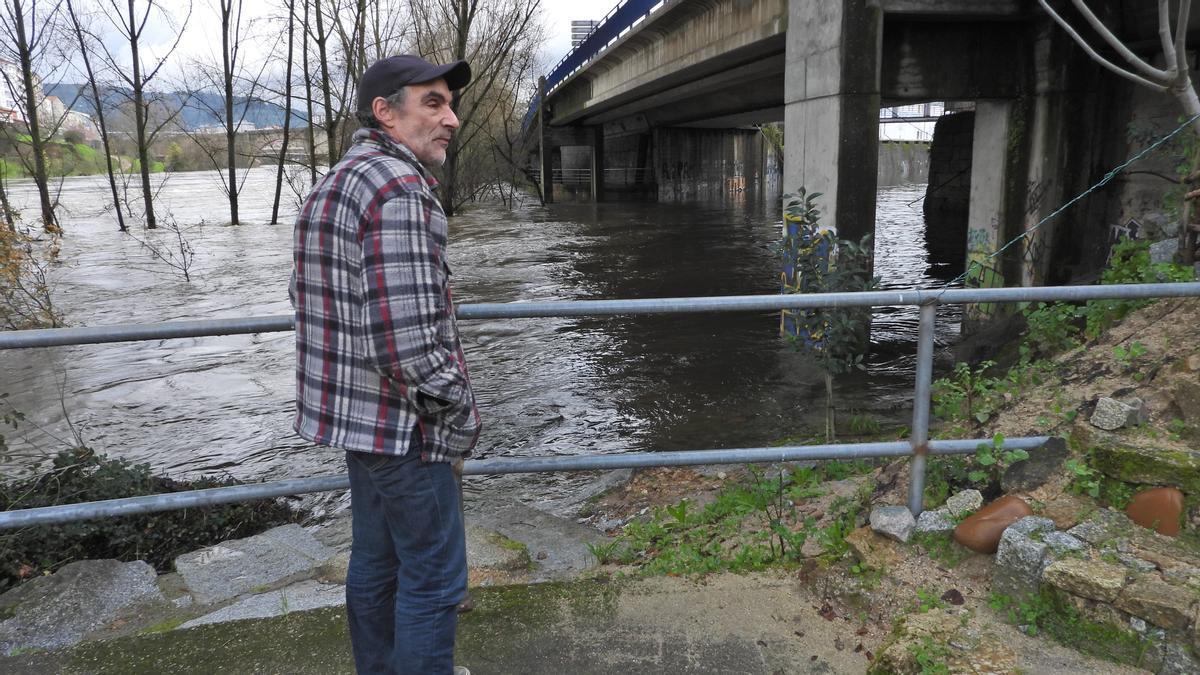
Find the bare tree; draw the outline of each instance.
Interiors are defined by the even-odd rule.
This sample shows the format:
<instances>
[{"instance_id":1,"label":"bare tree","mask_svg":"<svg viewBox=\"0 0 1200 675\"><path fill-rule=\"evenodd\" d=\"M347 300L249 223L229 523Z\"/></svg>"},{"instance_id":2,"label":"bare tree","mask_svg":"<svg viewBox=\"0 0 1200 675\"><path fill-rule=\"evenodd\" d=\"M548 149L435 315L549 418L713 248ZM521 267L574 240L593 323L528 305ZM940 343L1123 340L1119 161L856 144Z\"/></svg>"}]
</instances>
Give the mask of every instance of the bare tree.
<instances>
[{"instance_id":1,"label":"bare tree","mask_svg":"<svg viewBox=\"0 0 1200 675\"><path fill-rule=\"evenodd\" d=\"M1046 0L1038 0L1041 6L1093 60L1114 73L1139 85L1173 96L1191 120L1191 131L1200 137L1200 101L1190 76L1186 47L1186 34L1192 0L1179 0L1177 17L1172 30L1170 0L1158 0L1159 37L1165 68L1157 68L1136 54L1102 22L1083 0L1070 0L1075 8L1099 37L1129 65L1123 67L1102 55ZM1185 181L1189 189L1183 206L1179 245L1180 261L1189 265L1194 262L1196 237L1197 232L1192 222L1192 200L1200 197L1197 185L1200 180L1200 153L1194 153L1191 169Z\"/></svg>"},{"instance_id":2,"label":"bare tree","mask_svg":"<svg viewBox=\"0 0 1200 675\"><path fill-rule=\"evenodd\" d=\"M242 153L243 162L239 162L238 140L251 106L258 100L263 88L263 75L269 60L261 59L256 69L246 65L241 47L253 41L254 28L251 21L244 18L242 0L215 0L221 23L221 55L219 64L199 59L192 63L190 83L181 87L187 91L188 106L205 112L217 119L222 132L223 144L213 144L206 141L212 136L184 129L220 176L222 190L227 197L231 224L240 224L239 197L248 171L238 172L239 164L252 164L256 155ZM219 100L208 95L213 89L220 92Z\"/></svg>"},{"instance_id":3,"label":"bare tree","mask_svg":"<svg viewBox=\"0 0 1200 675\"><path fill-rule=\"evenodd\" d=\"M124 42L130 47L129 62L127 66L110 50L102 49L98 53L110 72L115 74L128 90L128 97L132 108L145 223L146 229L155 229L157 225L153 202L155 193L150 180L150 148L156 137L180 112L181 106L166 106L166 112L156 120L152 120L151 111L153 103L163 104L166 100L152 92L152 84L178 47L191 14L192 4L187 0L185 17L181 23L176 24L172 13L165 8L161 0L104 0L100 5L101 12ZM152 17L174 33L174 40L170 46L147 64L142 59L142 37Z\"/></svg>"},{"instance_id":4,"label":"bare tree","mask_svg":"<svg viewBox=\"0 0 1200 675\"><path fill-rule=\"evenodd\" d=\"M413 18L416 47L421 55L439 61L467 60L471 64L473 79L469 85L455 94L453 106L462 124L448 148L441 190L444 210L452 215L477 193L479 186L476 181L465 181L467 170L480 158L491 154L490 148L484 148L482 141L498 135L493 128L513 97L517 96L532 53L539 47L543 37L537 18L541 0L410 0L409 9Z\"/></svg>"},{"instance_id":5,"label":"bare tree","mask_svg":"<svg viewBox=\"0 0 1200 675\"><path fill-rule=\"evenodd\" d=\"M285 94L283 131L277 169L275 190L270 223L277 224L284 175L284 171L289 143L292 113L292 73L294 57L295 0L287 0L287 46L286 69L284 80Z\"/></svg>"},{"instance_id":6,"label":"bare tree","mask_svg":"<svg viewBox=\"0 0 1200 675\"><path fill-rule=\"evenodd\" d=\"M97 37L84 30L72 0L67 0L67 11L78 46L88 84L90 88L105 156L107 177L110 187L119 230L124 233L128 230L119 198L115 171L113 163L113 155L104 110L104 102L100 93L97 75L92 66L90 52L99 42Z\"/></svg>"},{"instance_id":7,"label":"bare tree","mask_svg":"<svg viewBox=\"0 0 1200 675\"><path fill-rule=\"evenodd\" d=\"M29 133L32 161L31 171L39 194L42 226L46 232L60 234L61 229L56 220L54 205L50 192L45 147L51 134L46 134L39 113L44 99L35 69L54 45L54 39L60 19L61 2L50 3L49 7L36 0L4 0L4 11L0 16L0 25L5 37L0 50L6 60L15 59L20 68L20 82L13 82L5 71L4 84L16 100L20 100Z\"/></svg>"}]
</instances>

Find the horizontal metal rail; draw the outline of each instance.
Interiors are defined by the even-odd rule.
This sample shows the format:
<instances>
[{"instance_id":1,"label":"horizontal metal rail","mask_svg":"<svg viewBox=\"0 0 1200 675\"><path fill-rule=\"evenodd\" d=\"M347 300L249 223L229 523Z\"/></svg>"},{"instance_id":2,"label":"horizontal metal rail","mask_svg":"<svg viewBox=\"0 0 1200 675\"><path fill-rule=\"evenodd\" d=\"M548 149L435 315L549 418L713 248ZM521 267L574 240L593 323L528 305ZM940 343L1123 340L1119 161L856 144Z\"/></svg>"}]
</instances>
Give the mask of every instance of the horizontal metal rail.
<instances>
[{"instance_id":1,"label":"horizontal metal rail","mask_svg":"<svg viewBox=\"0 0 1200 675\"><path fill-rule=\"evenodd\" d=\"M473 460L465 462L464 475L484 475L539 472L594 471L662 466L686 466L908 456L913 450L907 441L870 443L685 451L599 455ZM349 488L348 476L338 475L260 483L28 509L0 513L0 530L53 524L108 517L136 515ZM933 441L928 449L934 454L958 454L974 452L980 444L992 445L992 439ZM1031 450L1044 444L1049 437L1020 437L1005 439L1004 448Z\"/></svg>"},{"instance_id":2,"label":"horizontal metal rail","mask_svg":"<svg viewBox=\"0 0 1200 675\"><path fill-rule=\"evenodd\" d=\"M866 306L901 306L1048 301L1083 301L1099 299L1141 299L1164 297L1200 296L1200 282L1178 282L1157 284L1127 284L1087 286L957 289L915 289L846 293L729 296L712 297L465 304L457 307L457 318L464 320L515 318L593 317L712 312L776 311L790 309ZM294 328L292 315L278 315L245 318L215 319L144 324L128 324L0 332L0 349L39 347L290 331Z\"/></svg>"},{"instance_id":3,"label":"horizontal metal rail","mask_svg":"<svg viewBox=\"0 0 1200 675\"><path fill-rule=\"evenodd\" d=\"M518 303L461 305L456 312L460 319L480 319L646 315L711 312L776 311L783 309L920 305L912 435L908 442L895 442L559 457L476 460L465 463L467 475L563 471L605 470L623 468L904 456L913 456L908 505L914 516L921 513L926 455L968 453L991 440L927 440L936 306L946 304L1059 301L1200 296L1200 282L1181 283L978 289L904 290L845 293ZM0 529L169 510L347 488L346 476L319 477L14 511L0 512ZM291 315L232 319L218 319L143 325L119 325L20 331L0 333L0 349L7 349L288 331L294 329ZM1046 442L1046 437L1006 438L1004 448L1032 450Z\"/></svg>"}]
</instances>

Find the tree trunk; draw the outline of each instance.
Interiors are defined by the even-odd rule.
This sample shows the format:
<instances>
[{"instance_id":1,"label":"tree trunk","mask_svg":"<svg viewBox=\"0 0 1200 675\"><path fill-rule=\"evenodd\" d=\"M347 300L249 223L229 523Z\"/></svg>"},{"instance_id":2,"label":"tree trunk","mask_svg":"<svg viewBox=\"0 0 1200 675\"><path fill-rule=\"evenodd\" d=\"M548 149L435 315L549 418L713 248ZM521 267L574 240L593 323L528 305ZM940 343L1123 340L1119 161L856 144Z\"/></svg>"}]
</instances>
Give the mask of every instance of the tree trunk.
<instances>
[{"instance_id":1,"label":"tree trunk","mask_svg":"<svg viewBox=\"0 0 1200 675\"><path fill-rule=\"evenodd\" d=\"M0 175L0 210L3 214L4 220L9 230L14 232L15 228L15 222L10 204L4 184L4 177Z\"/></svg>"},{"instance_id":2,"label":"tree trunk","mask_svg":"<svg viewBox=\"0 0 1200 675\"><path fill-rule=\"evenodd\" d=\"M118 223L119 231L126 232L128 228L125 222L118 191L112 159L112 153L103 110L103 105L98 88L97 81L90 63L89 54L84 37L72 4L68 2L68 11L79 46L85 70L92 93L103 148L105 156L107 177L110 188Z\"/></svg>"},{"instance_id":3,"label":"tree trunk","mask_svg":"<svg viewBox=\"0 0 1200 675\"><path fill-rule=\"evenodd\" d=\"M22 83L24 88L27 119L33 155L34 180L38 188L43 228L48 233L61 234L61 229L56 222L53 204L50 198L45 156L44 139L41 138L41 131L33 80L31 48L27 39L25 28L25 14L20 0L13 0L12 6L17 42L16 46L20 61Z\"/></svg>"},{"instance_id":4,"label":"tree trunk","mask_svg":"<svg viewBox=\"0 0 1200 675\"><path fill-rule=\"evenodd\" d=\"M831 443L836 440L834 417L834 405L833 376L828 373L825 374L826 396L826 409L825 422L826 440Z\"/></svg>"},{"instance_id":5,"label":"tree trunk","mask_svg":"<svg viewBox=\"0 0 1200 675\"><path fill-rule=\"evenodd\" d=\"M317 180L314 120L312 81L312 74L309 69L309 52L308 48L309 22L309 0L304 0L304 9L302 51L303 69L306 95L305 100L308 123L306 132L306 136L308 145L311 185L315 186Z\"/></svg>"},{"instance_id":6,"label":"tree trunk","mask_svg":"<svg viewBox=\"0 0 1200 675\"><path fill-rule=\"evenodd\" d=\"M277 224L282 187L284 168L289 142L291 114L292 88L293 48L295 13L294 0L288 0L288 37L287 58L285 78L285 103L284 110L285 116L283 127L282 142L277 169L276 183L270 224Z\"/></svg>"},{"instance_id":7,"label":"tree trunk","mask_svg":"<svg viewBox=\"0 0 1200 675\"><path fill-rule=\"evenodd\" d=\"M316 17L317 33L316 41L321 72L321 88L325 117L325 128L327 144L327 165L332 166L340 155L337 151L337 133L331 98L332 83L330 79L327 57L327 40L328 36L325 32L323 18L319 0L313 3Z\"/></svg>"},{"instance_id":8,"label":"tree trunk","mask_svg":"<svg viewBox=\"0 0 1200 675\"><path fill-rule=\"evenodd\" d=\"M130 30L130 41L135 121L135 129L137 137L137 148L145 213L146 229L156 229L157 225L153 205L153 192L151 186L149 172L150 167L149 150L146 134L148 107L145 102L138 45L138 33L133 29L138 25L135 14L134 0L128 0L128 19Z\"/></svg>"},{"instance_id":9,"label":"tree trunk","mask_svg":"<svg viewBox=\"0 0 1200 675\"><path fill-rule=\"evenodd\" d=\"M233 106L234 90L233 92L234 56L232 50L235 46L230 44L230 18L233 8L233 0L221 0L222 26L224 105L226 124L226 154L228 178L228 196L231 224L239 226L238 199L239 187L237 181L236 154L236 144L238 123L234 119Z\"/></svg>"}]
</instances>

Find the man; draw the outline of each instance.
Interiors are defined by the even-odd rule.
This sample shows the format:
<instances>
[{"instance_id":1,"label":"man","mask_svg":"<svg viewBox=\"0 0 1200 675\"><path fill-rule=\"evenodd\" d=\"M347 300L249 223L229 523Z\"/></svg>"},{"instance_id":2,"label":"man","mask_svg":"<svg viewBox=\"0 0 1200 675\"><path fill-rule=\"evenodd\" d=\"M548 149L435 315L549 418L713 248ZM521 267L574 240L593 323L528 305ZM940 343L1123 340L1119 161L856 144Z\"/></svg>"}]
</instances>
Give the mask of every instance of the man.
<instances>
[{"instance_id":1,"label":"man","mask_svg":"<svg viewBox=\"0 0 1200 675\"><path fill-rule=\"evenodd\" d=\"M346 591L351 642L358 672L462 675L467 670L452 664L458 604L466 592L465 537L454 465L470 454L481 427L456 326L446 261L447 220L433 191L437 183L428 170L445 162L447 146L459 122L451 108L452 92L470 82L470 67L463 61L438 66L410 54L383 59L370 66L359 81L357 115L362 126L344 157L318 182L302 208L296 224L291 294L296 316L297 362L297 412L294 427L302 438L344 449L350 477L353 542Z\"/></svg>"}]
</instances>

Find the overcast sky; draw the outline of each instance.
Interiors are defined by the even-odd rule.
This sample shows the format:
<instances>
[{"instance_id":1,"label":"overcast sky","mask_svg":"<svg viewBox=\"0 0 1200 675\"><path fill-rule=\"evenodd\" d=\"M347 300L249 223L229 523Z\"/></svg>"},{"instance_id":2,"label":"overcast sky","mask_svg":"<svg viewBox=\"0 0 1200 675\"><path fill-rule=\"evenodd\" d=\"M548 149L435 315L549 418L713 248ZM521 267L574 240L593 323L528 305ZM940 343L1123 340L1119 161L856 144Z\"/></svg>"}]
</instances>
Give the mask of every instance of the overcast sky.
<instances>
[{"instance_id":1,"label":"overcast sky","mask_svg":"<svg viewBox=\"0 0 1200 675\"><path fill-rule=\"evenodd\" d=\"M546 29L547 39L544 48L543 62L548 70L570 50L570 23L574 20L597 20L603 18L620 0L542 0L541 19ZM194 0L193 11L174 61L182 63L190 59L200 59L219 62L220 41L213 36L219 34L219 16L211 0ZM175 36L174 31L161 22L151 21L145 37L150 54L161 53L169 48ZM246 17L258 20L280 12L271 3L249 0L245 6ZM279 38L278 31L268 37L261 38L249 51L257 51L264 54L271 50L270 40ZM178 10L177 20L183 21L183 10Z\"/></svg>"}]
</instances>

